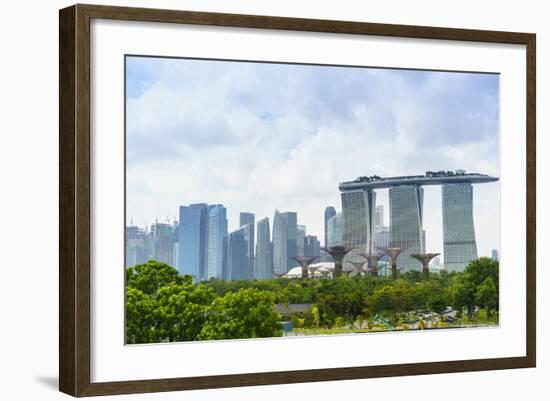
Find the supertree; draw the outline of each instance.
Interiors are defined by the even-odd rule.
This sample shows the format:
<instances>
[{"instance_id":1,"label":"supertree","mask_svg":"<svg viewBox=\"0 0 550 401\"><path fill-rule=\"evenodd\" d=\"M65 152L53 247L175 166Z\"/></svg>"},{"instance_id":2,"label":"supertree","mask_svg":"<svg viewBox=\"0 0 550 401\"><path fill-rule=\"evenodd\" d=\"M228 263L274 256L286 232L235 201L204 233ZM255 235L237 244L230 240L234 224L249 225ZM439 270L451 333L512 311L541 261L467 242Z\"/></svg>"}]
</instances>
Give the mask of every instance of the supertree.
<instances>
[{"instance_id":1,"label":"supertree","mask_svg":"<svg viewBox=\"0 0 550 401\"><path fill-rule=\"evenodd\" d=\"M362 267L365 265L366 261L350 261L350 263L354 266L354 270L349 270L350 273L355 273L355 275L360 276L366 270ZM346 272L348 271L343 271Z\"/></svg>"},{"instance_id":2,"label":"supertree","mask_svg":"<svg viewBox=\"0 0 550 401\"><path fill-rule=\"evenodd\" d=\"M429 275L429 262L435 257L441 254L437 253L422 253L420 254L411 254L410 257L414 258L422 263L422 271L423 277L424 279L428 279Z\"/></svg>"},{"instance_id":3,"label":"supertree","mask_svg":"<svg viewBox=\"0 0 550 401\"><path fill-rule=\"evenodd\" d=\"M386 254L391 258L392 264L392 279L397 279L397 259L401 252L404 250L398 247L389 247L387 248L377 248L380 250L385 254Z\"/></svg>"},{"instance_id":4,"label":"supertree","mask_svg":"<svg viewBox=\"0 0 550 401\"><path fill-rule=\"evenodd\" d=\"M334 269L334 276L340 276L343 270L342 267L343 258L352 250L355 248L343 246L337 245L339 246L322 247L321 249L328 253L332 258L335 264Z\"/></svg>"},{"instance_id":5,"label":"supertree","mask_svg":"<svg viewBox=\"0 0 550 401\"><path fill-rule=\"evenodd\" d=\"M374 276L378 276L378 262L380 259L380 255L376 254L364 253L359 253L359 255L366 259L368 263L367 273L368 272Z\"/></svg>"},{"instance_id":6,"label":"supertree","mask_svg":"<svg viewBox=\"0 0 550 401\"><path fill-rule=\"evenodd\" d=\"M294 260L301 266L302 274L302 278L307 278L308 276L308 270L309 266L312 262L318 258L319 257L298 256L294 256L290 258Z\"/></svg>"}]
</instances>

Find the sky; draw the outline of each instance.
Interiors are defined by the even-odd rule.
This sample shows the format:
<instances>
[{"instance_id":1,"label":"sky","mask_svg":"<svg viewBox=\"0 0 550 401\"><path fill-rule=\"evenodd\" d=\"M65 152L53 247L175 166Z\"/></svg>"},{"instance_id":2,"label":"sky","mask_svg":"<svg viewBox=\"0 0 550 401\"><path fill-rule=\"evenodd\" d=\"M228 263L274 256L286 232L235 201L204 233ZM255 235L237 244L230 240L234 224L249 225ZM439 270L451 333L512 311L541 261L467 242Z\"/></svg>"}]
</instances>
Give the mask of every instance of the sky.
<instances>
[{"instance_id":1,"label":"sky","mask_svg":"<svg viewBox=\"0 0 550 401\"><path fill-rule=\"evenodd\" d=\"M253 212L258 220L268 216L272 225L274 210L298 212L298 224L306 225L307 233L323 239L323 215L325 207L331 205L342 211L338 183L364 176L422 175L426 171L463 169L499 177L499 75L491 74L404 70L375 68L243 62L128 56L126 60L126 126L127 222L140 226L177 219L179 206L194 203L222 204L228 209L229 231L238 228L240 211ZM500 183L474 185L474 220L479 256L489 256L492 249L500 249ZM424 225L428 252L443 252L441 190L439 186L425 186ZM389 225L388 190L379 190L376 203L385 205L385 223Z\"/></svg>"}]
</instances>

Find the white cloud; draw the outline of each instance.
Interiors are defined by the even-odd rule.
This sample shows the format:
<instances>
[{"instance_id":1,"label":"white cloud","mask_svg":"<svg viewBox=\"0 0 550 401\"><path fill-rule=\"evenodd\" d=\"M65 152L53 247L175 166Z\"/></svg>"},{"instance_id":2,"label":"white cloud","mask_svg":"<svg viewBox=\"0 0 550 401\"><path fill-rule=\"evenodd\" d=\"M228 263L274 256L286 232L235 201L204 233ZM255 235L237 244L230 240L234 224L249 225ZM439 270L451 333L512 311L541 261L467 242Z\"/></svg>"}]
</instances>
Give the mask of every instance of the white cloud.
<instances>
[{"instance_id":1,"label":"white cloud","mask_svg":"<svg viewBox=\"0 0 550 401\"><path fill-rule=\"evenodd\" d=\"M176 217L178 205L197 202L222 203L228 208L230 229L237 227L239 211L253 211L258 219L273 216L274 209L298 211L299 223L307 225L308 233L322 236L324 207L333 205L340 209L338 182L353 179L360 175L397 175L420 174L427 170L464 168L468 170L498 175L498 77L489 75L331 68L249 63L231 63L159 59L154 84L128 100L128 161L127 174L128 212L138 224L148 224L156 218ZM479 248L485 255L498 246L498 184L492 184L483 191L485 202L476 200L476 225ZM429 248L441 249L440 200L437 190L428 190L426 194L426 228ZM128 74L137 73L129 60ZM379 200L387 199L386 194L380 193Z\"/></svg>"}]
</instances>

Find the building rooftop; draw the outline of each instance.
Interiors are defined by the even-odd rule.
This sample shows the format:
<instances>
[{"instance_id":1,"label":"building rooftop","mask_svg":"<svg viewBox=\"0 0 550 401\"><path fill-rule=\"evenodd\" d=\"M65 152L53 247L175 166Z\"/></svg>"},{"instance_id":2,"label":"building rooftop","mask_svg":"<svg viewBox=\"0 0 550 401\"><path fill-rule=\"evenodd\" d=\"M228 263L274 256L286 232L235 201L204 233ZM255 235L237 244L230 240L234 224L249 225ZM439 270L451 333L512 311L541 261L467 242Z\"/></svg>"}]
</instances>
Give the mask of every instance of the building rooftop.
<instances>
[{"instance_id":1,"label":"building rooftop","mask_svg":"<svg viewBox=\"0 0 550 401\"><path fill-rule=\"evenodd\" d=\"M387 177L381 177L376 175L370 176L361 176L352 181L341 182L338 188L342 191L358 189L375 189L388 188L401 185L438 185L454 183L484 183L497 181L499 178L490 176L485 174L475 173L468 173L464 170L458 170L454 171L428 171L423 175Z\"/></svg>"}]
</instances>

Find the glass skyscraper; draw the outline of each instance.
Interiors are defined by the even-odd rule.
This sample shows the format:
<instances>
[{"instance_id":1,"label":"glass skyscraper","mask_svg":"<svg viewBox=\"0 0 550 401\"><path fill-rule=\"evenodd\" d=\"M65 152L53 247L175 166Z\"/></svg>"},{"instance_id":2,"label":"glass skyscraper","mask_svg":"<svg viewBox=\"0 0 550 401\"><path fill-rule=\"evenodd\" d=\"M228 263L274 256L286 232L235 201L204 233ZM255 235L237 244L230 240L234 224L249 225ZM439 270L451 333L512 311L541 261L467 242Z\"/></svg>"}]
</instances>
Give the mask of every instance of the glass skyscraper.
<instances>
[{"instance_id":1,"label":"glass skyscraper","mask_svg":"<svg viewBox=\"0 0 550 401\"><path fill-rule=\"evenodd\" d=\"M270 229L269 220L267 217L258 221L257 226L256 258L254 278L259 279L267 279L272 277L272 265L273 261L272 254L272 246L270 238Z\"/></svg>"},{"instance_id":2,"label":"glass skyscraper","mask_svg":"<svg viewBox=\"0 0 550 401\"><path fill-rule=\"evenodd\" d=\"M447 271L462 271L470 261L477 258L477 251L473 218L473 188L471 184L467 183L446 184L442 186L443 233L444 249L444 266Z\"/></svg>"},{"instance_id":3,"label":"glass skyscraper","mask_svg":"<svg viewBox=\"0 0 550 401\"><path fill-rule=\"evenodd\" d=\"M327 247L329 246L328 241L328 221L333 217L336 215L336 209L332 206L328 206L325 208L324 215L324 239L323 237L324 242L324 246Z\"/></svg>"},{"instance_id":4,"label":"glass skyscraper","mask_svg":"<svg viewBox=\"0 0 550 401\"><path fill-rule=\"evenodd\" d=\"M171 266L175 266L175 262L173 259L174 254L173 247L174 242L173 233L173 227L171 224L155 222L151 226L151 236L153 244L153 259L159 262L165 263Z\"/></svg>"},{"instance_id":5,"label":"glass skyscraper","mask_svg":"<svg viewBox=\"0 0 550 401\"><path fill-rule=\"evenodd\" d=\"M273 225L273 268L275 274L283 274L287 272L287 230L285 216L277 210L275 210Z\"/></svg>"},{"instance_id":6,"label":"glass skyscraper","mask_svg":"<svg viewBox=\"0 0 550 401\"><path fill-rule=\"evenodd\" d=\"M297 227L297 212L284 212L283 215L285 221L287 233L287 271L299 264L294 260L290 258L298 256L298 249L297 242L298 238Z\"/></svg>"},{"instance_id":7,"label":"glass skyscraper","mask_svg":"<svg viewBox=\"0 0 550 401\"><path fill-rule=\"evenodd\" d=\"M177 268L181 274L188 274L194 277L198 281L204 280L206 273L208 221L208 208L206 204L193 204L189 206L180 206L179 215L179 250L178 255L179 259Z\"/></svg>"},{"instance_id":8,"label":"glass skyscraper","mask_svg":"<svg viewBox=\"0 0 550 401\"><path fill-rule=\"evenodd\" d=\"M228 241L228 251L227 255L228 261L228 278L231 280L241 280L239 279L250 280L253 278L253 272L249 264L249 259L248 254L250 233L249 224L230 233Z\"/></svg>"},{"instance_id":9,"label":"glass skyscraper","mask_svg":"<svg viewBox=\"0 0 550 401\"><path fill-rule=\"evenodd\" d=\"M423 253L425 249L424 244L424 238L422 225L423 211L423 188L417 185L401 185L390 187L389 190L390 226L391 240L391 246L400 248L403 250L397 259L397 267L403 272L413 269L421 270L422 266L420 262L410 257L411 254Z\"/></svg>"},{"instance_id":10,"label":"glass skyscraper","mask_svg":"<svg viewBox=\"0 0 550 401\"><path fill-rule=\"evenodd\" d=\"M226 209L223 205L217 205L210 205L208 208L208 237L207 248L208 252L207 263L207 279L212 278L223 279L223 255L224 239L228 233L228 225Z\"/></svg>"},{"instance_id":11,"label":"glass skyscraper","mask_svg":"<svg viewBox=\"0 0 550 401\"><path fill-rule=\"evenodd\" d=\"M245 212L241 212L239 218L239 227L242 227L246 225L250 225L250 238L248 254L250 259L249 262L250 267L254 270L255 256L254 258L255 246L255 217L254 213Z\"/></svg>"},{"instance_id":12,"label":"glass skyscraper","mask_svg":"<svg viewBox=\"0 0 550 401\"><path fill-rule=\"evenodd\" d=\"M125 263L126 267L131 267L139 264L143 264L147 262L148 257L147 246L147 236L146 231L136 226L127 226L125 232L126 230L126 252Z\"/></svg>"},{"instance_id":13,"label":"glass skyscraper","mask_svg":"<svg viewBox=\"0 0 550 401\"><path fill-rule=\"evenodd\" d=\"M327 226L327 235L328 239L327 243L328 247L336 246L340 246L343 244L342 237L342 215L343 214L339 213L329 219Z\"/></svg>"}]
</instances>

